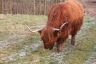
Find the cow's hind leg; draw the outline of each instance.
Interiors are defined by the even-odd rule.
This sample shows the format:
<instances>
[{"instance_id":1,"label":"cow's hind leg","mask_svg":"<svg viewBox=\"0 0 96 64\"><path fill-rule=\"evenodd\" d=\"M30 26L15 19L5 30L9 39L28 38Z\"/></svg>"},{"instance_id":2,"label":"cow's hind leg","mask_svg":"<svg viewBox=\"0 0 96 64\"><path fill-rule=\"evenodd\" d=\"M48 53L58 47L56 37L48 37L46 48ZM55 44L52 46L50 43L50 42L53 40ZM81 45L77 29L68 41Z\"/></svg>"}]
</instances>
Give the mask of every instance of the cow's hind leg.
<instances>
[{"instance_id":1,"label":"cow's hind leg","mask_svg":"<svg viewBox=\"0 0 96 64\"><path fill-rule=\"evenodd\" d=\"M79 30L80 26L79 27L78 29L76 26L75 26L71 34L71 43L74 47L75 43L75 41L76 35Z\"/></svg>"},{"instance_id":2,"label":"cow's hind leg","mask_svg":"<svg viewBox=\"0 0 96 64\"><path fill-rule=\"evenodd\" d=\"M75 38L77 33L80 29L83 21L83 17L79 18L77 21L76 19L77 23L74 23L72 27L72 28L71 37L72 35L71 40L71 44L74 45L75 45Z\"/></svg>"},{"instance_id":3,"label":"cow's hind leg","mask_svg":"<svg viewBox=\"0 0 96 64\"><path fill-rule=\"evenodd\" d=\"M75 35L72 35L71 39L71 43L74 47L75 43Z\"/></svg>"}]
</instances>

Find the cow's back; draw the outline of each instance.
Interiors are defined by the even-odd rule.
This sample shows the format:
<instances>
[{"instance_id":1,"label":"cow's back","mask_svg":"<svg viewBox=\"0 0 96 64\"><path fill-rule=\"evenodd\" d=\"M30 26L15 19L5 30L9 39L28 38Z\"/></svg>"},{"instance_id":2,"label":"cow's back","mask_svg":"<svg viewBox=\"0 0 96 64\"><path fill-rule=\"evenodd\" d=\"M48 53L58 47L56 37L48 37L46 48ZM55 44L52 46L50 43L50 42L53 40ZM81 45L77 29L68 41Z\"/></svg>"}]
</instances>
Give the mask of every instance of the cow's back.
<instances>
[{"instance_id":1,"label":"cow's back","mask_svg":"<svg viewBox=\"0 0 96 64\"><path fill-rule=\"evenodd\" d=\"M79 18L84 16L84 10L82 5L78 2L73 0L68 0L70 1L66 1L64 5L64 3L60 4L64 6L62 7L64 7L62 11L64 16L65 14L68 18L68 19L72 21L73 20L75 20Z\"/></svg>"},{"instance_id":2,"label":"cow's back","mask_svg":"<svg viewBox=\"0 0 96 64\"><path fill-rule=\"evenodd\" d=\"M47 25L57 28L61 28L60 27L63 23L67 21L68 22L73 23L71 22L75 23L73 22L79 22L74 20L77 20L82 17L84 16L84 12L83 8L81 4L74 0L67 0L66 2L58 3L60 4L53 5L49 12L48 16L48 20Z\"/></svg>"}]
</instances>

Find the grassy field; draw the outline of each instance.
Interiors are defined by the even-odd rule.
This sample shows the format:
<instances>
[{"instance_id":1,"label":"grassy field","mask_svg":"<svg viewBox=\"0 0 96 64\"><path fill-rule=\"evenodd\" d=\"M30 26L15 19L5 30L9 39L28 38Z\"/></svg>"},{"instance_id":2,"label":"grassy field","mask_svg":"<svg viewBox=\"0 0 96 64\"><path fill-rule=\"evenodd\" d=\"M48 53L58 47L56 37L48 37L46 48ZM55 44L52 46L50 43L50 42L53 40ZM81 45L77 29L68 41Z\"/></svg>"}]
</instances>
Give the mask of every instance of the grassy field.
<instances>
[{"instance_id":1,"label":"grassy field","mask_svg":"<svg viewBox=\"0 0 96 64\"><path fill-rule=\"evenodd\" d=\"M48 51L43 51L43 44L38 33L30 33L30 32L26 26L27 25L33 30L41 28L46 24L47 18L46 16L40 16L24 15L2 15L1 13L0 18L0 64L88 64L85 62L89 59L93 52L96 52L96 50L94 50L94 48L96 49L96 24L95 17L87 16L85 16L84 23L81 30L80 31L77 36L76 41L76 46L75 48L70 45L70 40L67 40L64 46L65 46L64 51L60 53L56 53L55 49L51 51L47 50ZM96 54L95 55L96 57Z\"/></svg>"}]
</instances>

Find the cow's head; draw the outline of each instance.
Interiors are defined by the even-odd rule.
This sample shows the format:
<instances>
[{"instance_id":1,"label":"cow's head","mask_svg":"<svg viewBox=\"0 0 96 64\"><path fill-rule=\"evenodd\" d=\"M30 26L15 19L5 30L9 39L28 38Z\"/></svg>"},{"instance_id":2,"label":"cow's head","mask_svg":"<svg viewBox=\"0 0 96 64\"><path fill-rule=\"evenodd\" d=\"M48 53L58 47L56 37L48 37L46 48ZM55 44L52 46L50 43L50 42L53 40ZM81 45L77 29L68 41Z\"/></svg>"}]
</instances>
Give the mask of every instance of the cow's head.
<instances>
[{"instance_id":1,"label":"cow's head","mask_svg":"<svg viewBox=\"0 0 96 64\"><path fill-rule=\"evenodd\" d=\"M55 28L48 26L38 31L40 33L41 37L42 41L43 40L45 50L46 49L51 49L49 50L53 49L53 47L59 36L60 31L64 28L63 27L69 22L64 23L63 25L61 25L60 29Z\"/></svg>"},{"instance_id":2,"label":"cow's head","mask_svg":"<svg viewBox=\"0 0 96 64\"><path fill-rule=\"evenodd\" d=\"M43 40L45 50L46 49L51 49L49 50L53 49L53 47L59 36L59 34L62 29L68 22L64 23L63 25L61 25L60 29L59 29L52 27L48 26L42 29L41 29L34 31L31 32L39 32L42 40ZM29 27L28 27L30 31L31 31Z\"/></svg>"},{"instance_id":3,"label":"cow's head","mask_svg":"<svg viewBox=\"0 0 96 64\"><path fill-rule=\"evenodd\" d=\"M40 33L41 37L42 41L43 40L45 50L46 49L50 49L51 50L53 48L54 44L57 40L59 31L59 29L54 29L56 28L50 27L49 26L42 29L43 30L37 31Z\"/></svg>"}]
</instances>

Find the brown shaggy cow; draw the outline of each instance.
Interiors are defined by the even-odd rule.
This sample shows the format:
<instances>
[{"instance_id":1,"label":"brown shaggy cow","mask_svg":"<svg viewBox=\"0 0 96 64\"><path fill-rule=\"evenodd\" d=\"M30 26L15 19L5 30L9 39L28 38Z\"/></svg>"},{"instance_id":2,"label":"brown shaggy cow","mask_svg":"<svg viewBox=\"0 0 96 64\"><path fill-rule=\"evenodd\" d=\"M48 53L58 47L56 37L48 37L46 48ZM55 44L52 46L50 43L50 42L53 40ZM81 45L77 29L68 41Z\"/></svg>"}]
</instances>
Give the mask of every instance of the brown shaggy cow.
<instances>
[{"instance_id":1,"label":"brown shaggy cow","mask_svg":"<svg viewBox=\"0 0 96 64\"><path fill-rule=\"evenodd\" d=\"M75 37L77 33L80 29L83 22L84 12L84 10L81 4L75 0L67 0L67 1L53 5L50 10L48 15L48 19L47 24L43 29L38 31L40 33L41 37L42 41L43 40L45 50L46 49L51 49L49 50L53 49L54 44L58 45L57 46L57 51L62 51L64 41L68 38L69 35L71 35L71 44L74 45L75 45Z\"/></svg>"},{"instance_id":2,"label":"brown shaggy cow","mask_svg":"<svg viewBox=\"0 0 96 64\"><path fill-rule=\"evenodd\" d=\"M71 35L71 44L74 45L75 43L75 37L77 33L80 29L83 22L84 12L84 10L81 4L78 2L74 0L67 0L66 2L57 4L52 6L52 7L49 12L48 17L48 21L46 27L45 27L41 30L39 32L41 36L42 41L43 40L45 50L46 49L51 49L49 50L53 49L54 44L58 45L57 46L57 51L62 51L64 44L63 46L64 41L68 38L69 35Z\"/></svg>"}]
</instances>

